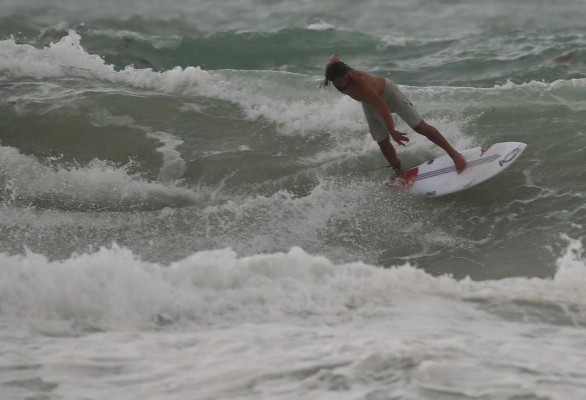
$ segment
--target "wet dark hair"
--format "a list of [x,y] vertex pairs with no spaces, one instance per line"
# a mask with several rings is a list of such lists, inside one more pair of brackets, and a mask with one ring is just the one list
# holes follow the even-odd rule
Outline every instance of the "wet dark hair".
[[325,80],[321,83],[324,87],[328,86],[331,81],[338,77],[346,75],[348,71],[352,69],[348,65],[340,61],[330,63],[327,67],[325,71]]

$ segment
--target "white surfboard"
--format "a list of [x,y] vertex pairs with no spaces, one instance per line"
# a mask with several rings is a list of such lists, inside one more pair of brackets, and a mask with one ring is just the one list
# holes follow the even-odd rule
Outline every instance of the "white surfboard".
[[457,192],[477,185],[491,178],[500,173],[510,166],[526,148],[526,144],[519,142],[503,142],[468,149],[460,152],[467,162],[467,167],[461,174],[457,173],[452,159],[446,155],[423,163],[406,171],[405,180],[394,177],[389,178],[388,184],[404,186],[412,193],[429,196],[442,196]]

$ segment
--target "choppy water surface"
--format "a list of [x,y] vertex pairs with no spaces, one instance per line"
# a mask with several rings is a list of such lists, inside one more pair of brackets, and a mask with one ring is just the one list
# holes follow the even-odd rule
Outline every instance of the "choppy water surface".
[[[586,223],[584,153],[586,146],[586,34],[582,31],[586,10],[582,1],[454,2],[337,2],[195,1],[53,2],[5,0],[0,8],[0,339],[0,398],[123,399],[154,397],[165,399],[582,399],[586,393],[584,330],[586,303],[583,228]],[[320,88],[325,60],[336,50],[349,65],[396,81],[421,112],[457,149],[503,141],[521,141],[529,145],[519,160],[502,175],[467,191],[437,199],[417,198],[382,186],[389,170],[366,171],[386,164],[368,132],[360,105],[330,88]],[[443,152],[399,121],[412,140],[398,152],[405,165],[414,165]]]

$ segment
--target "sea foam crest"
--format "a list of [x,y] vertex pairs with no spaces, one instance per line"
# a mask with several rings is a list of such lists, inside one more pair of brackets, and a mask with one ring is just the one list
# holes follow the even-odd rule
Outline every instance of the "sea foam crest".
[[88,54],[80,45],[81,37],[75,31],[71,31],[57,43],[52,43],[47,47],[39,49],[27,44],[18,44],[12,39],[0,41],[0,52],[4,53],[0,61],[0,71],[10,76],[17,77],[32,77],[38,79],[76,75],[76,71],[80,73],[92,73],[110,74],[114,72],[114,66],[105,64],[102,58],[97,55]]
[[451,305],[456,308],[465,303],[472,307],[481,300],[480,304],[516,309],[518,304],[529,303],[549,310],[556,308],[570,314],[575,324],[586,323],[586,260],[582,252],[582,241],[567,238],[569,246],[558,260],[558,272],[552,279],[520,278],[478,282],[467,279],[458,281],[448,276],[434,277],[408,264],[388,269],[384,269],[358,262],[335,265],[325,257],[311,255],[296,247],[285,253],[261,254],[241,258],[231,249],[195,252],[190,256],[166,266],[142,260],[128,249],[117,247],[103,248],[93,253],[77,255],[63,261],[52,261],[39,254],[12,255],[0,254],[0,292],[2,296],[1,316],[21,320],[56,320],[75,326],[109,329],[147,328],[183,322],[219,326],[235,323],[290,321],[335,325],[357,320],[411,314],[411,309],[401,309],[401,302],[414,296],[432,312],[450,315]]
[[107,162],[95,159],[86,166],[64,166],[53,168],[43,164],[33,157],[21,154],[17,149],[7,146],[0,146],[0,198],[5,202],[20,205],[31,205],[43,208],[51,208],[75,210],[100,210],[161,209],[165,207],[179,207],[192,204],[200,198],[195,192],[170,184],[150,182],[139,176],[128,173],[128,165],[119,167]]
[[228,101],[239,105],[248,118],[255,120],[261,117],[278,124],[285,132],[306,132],[320,130],[343,132],[360,130],[364,131],[365,125],[358,105],[344,98],[326,97],[318,88],[319,82],[314,79],[285,72],[255,71],[206,71],[198,67],[177,67],[161,72],[129,66],[117,71],[114,66],[106,64],[102,58],[88,53],[81,44],[81,36],[72,30],[59,41],[41,49],[25,44],[18,44],[12,39],[0,41],[0,50],[5,56],[0,61],[0,72],[13,77],[31,77],[36,79],[66,77],[75,77],[83,79],[96,79],[143,89],[200,96]]
[[[341,139],[347,139],[358,132],[367,133],[367,127],[359,104],[344,96],[340,96],[333,90],[319,90],[320,78],[280,71],[246,71],[226,70],[206,71],[197,66],[177,67],[161,72],[127,66],[121,70],[109,65],[99,56],[90,54],[81,46],[81,36],[72,30],[58,42],[40,49],[24,44],[17,44],[11,39],[0,41],[0,49],[6,56],[0,62],[0,71],[9,76],[34,78],[75,77],[82,79],[96,79],[120,85],[172,94],[178,93],[222,100],[237,104],[248,119],[255,120],[262,118],[277,124],[281,133],[310,134],[317,132],[330,132]],[[451,103],[450,110],[457,110],[480,96],[477,88],[433,88],[403,87],[407,94],[413,97],[422,112],[426,113],[425,104]],[[484,89],[491,93],[498,89]]]

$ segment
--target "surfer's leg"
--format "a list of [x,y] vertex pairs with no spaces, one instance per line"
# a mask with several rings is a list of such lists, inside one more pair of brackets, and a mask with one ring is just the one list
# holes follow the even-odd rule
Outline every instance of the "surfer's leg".
[[437,145],[443,149],[454,161],[455,166],[458,173],[462,172],[466,166],[466,162],[462,155],[455,150],[448,142],[442,134],[436,128],[422,120],[422,121],[413,128],[416,132],[424,136]]
[[426,123],[422,118],[412,103],[398,87],[395,83],[387,79],[385,90],[383,97],[390,109],[397,113],[414,131],[426,137],[435,144],[442,148],[454,161],[458,173],[462,172],[466,166],[466,162],[462,155],[455,150],[447,141],[443,135],[434,127]]
[[401,163],[399,159],[396,154],[396,152],[393,146],[390,141],[390,139],[387,135],[387,138],[383,140],[377,142],[382,153],[396,173],[400,174],[402,170],[401,167]]

